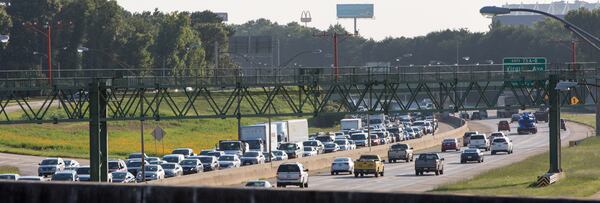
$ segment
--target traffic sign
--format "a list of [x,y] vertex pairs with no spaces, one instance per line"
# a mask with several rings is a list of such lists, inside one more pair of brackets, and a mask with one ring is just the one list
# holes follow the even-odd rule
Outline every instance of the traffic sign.
[[166,132],[159,126],[158,126],[153,130],[152,135],[155,139],[156,140],[161,141],[164,137],[165,135],[166,137]]
[[[547,59],[544,57],[507,57],[503,59],[503,66],[504,72],[515,72],[536,71],[546,71]],[[533,86],[534,81],[511,81],[512,85],[518,87],[529,86]]]
[[570,101],[571,103],[569,104],[574,105],[579,104],[580,100],[575,96],[574,96],[572,97],[571,97]]

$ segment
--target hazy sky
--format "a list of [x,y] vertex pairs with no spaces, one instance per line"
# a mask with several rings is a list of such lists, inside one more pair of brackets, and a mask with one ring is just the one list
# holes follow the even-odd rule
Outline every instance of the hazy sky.
[[491,20],[480,15],[478,11],[482,7],[488,5],[500,6],[506,3],[549,3],[553,0],[506,0],[502,1],[482,0],[366,0],[359,1],[355,0],[117,0],[118,3],[126,9],[133,12],[151,11],[157,8],[161,11],[167,12],[176,11],[197,11],[210,10],[214,12],[227,12],[229,16],[229,23],[238,24],[260,18],[265,18],[283,24],[295,21],[299,22],[301,11],[308,10],[312,15],[312,21],[309,26],[325,29],[332,24],[341,23],[349,32],[353,31],[353,19],[336,19],[336,4],[343,3],[374,3],[375,19],[358,19],[358,30],[362,36],[379,40],[388,36],[397,37],[405,36],[410,37],[423,35],[433,31],[448,29],[466,28],[472,31],[487,31]]

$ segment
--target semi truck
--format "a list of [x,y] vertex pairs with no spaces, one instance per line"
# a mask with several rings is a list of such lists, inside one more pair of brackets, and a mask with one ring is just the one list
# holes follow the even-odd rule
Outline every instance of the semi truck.
[[360,119],[343,119],[340,121],[341,129],[342,131],[347,132],[353,129],[356,130],[362,129],[362,120]]
[[275,124],[271,124],[270,135],[269,134],[269,124],[256,124],[258,125],[242,126],[241,131],[240,140],[248,144],[249,151],[255,151],[268,152],[270,147],[271,151],[276,150],[278,145],[277,138],[277,127]]
[[226,154],[235,154],[239,156],[244,155],[242,154],[249,150],[249,148],[248,144],[242,141],[236,140],[222,140],[218,142],[217,151],[222,151]]
[[497,103],[497,106],[506,108],[497,110],[497,117],[500,118],[509,118],[514,114],[518,114],[519,112],[518,108],[519,104],[517,98],[512,94],[506,94],[508,95],[503,95],[499,96]]
[[272,122],[272,124],[276,125],[276,131],[277,139],[278,143],[289,142],[295,143],[304,141],[308,139],[308,123],[307,119],[295,119],[297,120],[292,120]]
[[536,120],[534,116],[530,113],[529,112],[525,112],[521,118],[518,121],[519,126],[518,126],[517,130],[518,134],[529,134],[531,133],[536,134],[537,132]]

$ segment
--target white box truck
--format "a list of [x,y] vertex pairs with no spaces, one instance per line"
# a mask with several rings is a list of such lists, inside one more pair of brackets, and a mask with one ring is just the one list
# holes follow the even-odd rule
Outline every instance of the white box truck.
[[277,139],[278,143],[286,142],[288,135],[288,122],[286,121],[277,121],[271,123],[276,125],[276,131]]
[[358,130],[358,129],[362,129],[362,120],[360,119],[343,119],[340,121],[341,129],[342,131],[346,132],[353,129]]
[[275,124],[271,124],[271,133],[269,137],[269,131],[268,124],[256,124],[258,125],[242,126],[241,129],[241,141],[248,143],[250,151],[258,151],[267,152],[270,145],[271,151],[276,150],[278,145],[277,138],[277,128]]
[[307,119],[298,119],[294,120],[288,120],[287,123],[287,132],[288,137],[287,138],[287,142],[296,143],[300,143],[304,141],[308,140],[308,134],[309,132],[308,127],[308,123]]

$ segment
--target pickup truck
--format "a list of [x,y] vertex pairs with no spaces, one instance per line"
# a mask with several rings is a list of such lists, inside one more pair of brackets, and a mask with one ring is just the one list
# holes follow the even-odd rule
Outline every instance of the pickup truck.
[[413,148],[411,147],[407,144],[402,143],[399,143],[392,145],[388,151],[388,157],[389,163],[396,162],[399,160],[403,160],[407,162],[413,161]]
[[384,176],[384,164],[385,160],[382,160],[380,156],[378,155],[361,155],[359,159],[357,159],[354,163],[354,173],[355,177],[361,176],[361,177],[365,175],[366,174],[374,174],[377,178],[379,175]]
[[436,153],[427,153],[423,154],[420,154],[418,158],[415,161],[415,173],[417,176],[421,175],[425,172],[435,172],[435,175],[438,175],[443,174],[444,162],[444,158],[442,158]]

